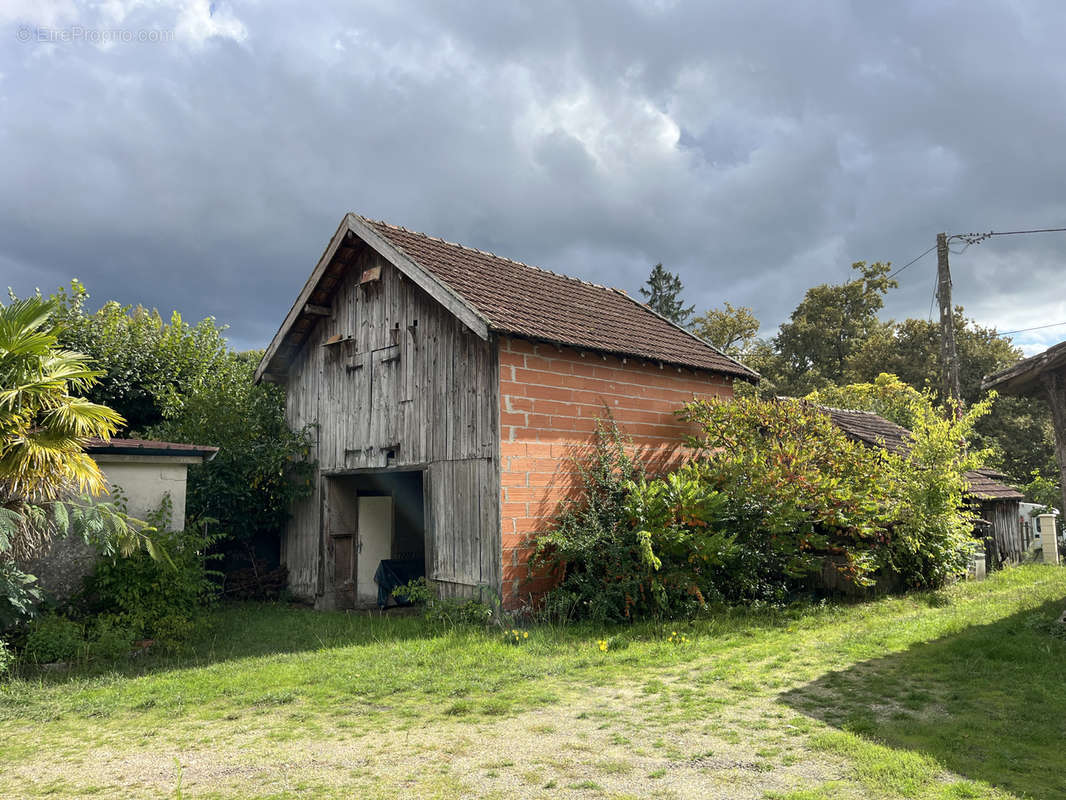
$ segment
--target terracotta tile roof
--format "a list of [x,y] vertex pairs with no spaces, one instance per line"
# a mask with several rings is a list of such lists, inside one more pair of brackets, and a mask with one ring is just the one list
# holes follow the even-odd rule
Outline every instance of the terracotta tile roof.
[[910,431],[872,412],[833,408],[825,406],[819,406],[822,410],[828,413],[835,424],[851,437],[869,444],[883,447],[891,452],[902,454],[907,452],[909,448],[907,441],[911,435]]
[[670,323],[622,291],[598,285],[412,231],[385,222],[359,217],[362,221],[418,265],[433,274],[474,307],[493,330],[534,339],[729,374],[747,380],[756,381],[759,375],[686,331]]
[[983,468],[966,473],[970,486],[970,494],[980,499],[999,500],[999,499],[1024,500],[1024,494],[1018,490],[1003,483],[1008,477],[995,470]]
[[[842,409],[820,406],[831,418],[833,422],[849,436],[870,445],[882,447],[891,452],[903,454],[909,450],[908,441],[911,435],[910,431],[872,412]],[[976,499],[999,500],[1024,500],[1023,493],[1005,484],[1006,476],[992,469],[983,468],[966,473],[970,495]]]
[[85,452],[92,454],[131,455],[150,455],[180,457],[200,456],[210,461],[218,451],[218,447],[140,439],[113,438],[109,440],[91,438],[85,447]]

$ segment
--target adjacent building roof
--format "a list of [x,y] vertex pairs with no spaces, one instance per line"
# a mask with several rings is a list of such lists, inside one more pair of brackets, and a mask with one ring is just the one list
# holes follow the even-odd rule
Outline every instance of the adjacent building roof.
[[1024,494],[1018,490],[1003,483],[1008,478],[1004,474],[992,469],[983,468],[966,473],[969,482],[971,495],[980,499],[997,500],[1003,499],[1010,500],[1024,500]]
[[[591,283],[351,213],[341,225],[411,277],[477,331],[482,324],[486,330],[564,345],[721,373],[755,382],[759,375],[619,290]],[[329,270],[322,261],[265,354],[257,376],[267,373],[290,331],[300,329],[301,306],[313,301],[318,279],[329,279]],[[337,250],[335,246],[322,257],[331,261]]]
[[1041,389],[1040,384],[1041,375],[1048,371],[1066,367],[1066,342],[1062,342],[1039,354],[1023,360],[1012,366],[984,378],[982,388],[986,390],[993,389],[1006,394],[1019,395],[1031,394]]
[[[892,453],[905,454],[909,448],[910,431],[872,412],[833,408],[825,406],[818,406],[829,415],[834,424],[852,438],[872,446],[882,447]],[[966,473],[970,497],[982,500],[1024,500],[1023,493],[1004,483],[1006,476],[992,469],[982,468]]]
[[213,459],[219,449],[218,447],[150,440],[114,438],[107,440],[92,437],[85,447],[85,451],[91,455],[132,455],[172,457],[177,458],[200,457],[207,461]]
[[910,431],[872,412],[834,408],[826,406],[819,406],[822,410],[828,413],[836,426],[840,428],[850,437],[871,445],[879,446],[891,452],[902,454],[909,450],[908,441],[911,435]]

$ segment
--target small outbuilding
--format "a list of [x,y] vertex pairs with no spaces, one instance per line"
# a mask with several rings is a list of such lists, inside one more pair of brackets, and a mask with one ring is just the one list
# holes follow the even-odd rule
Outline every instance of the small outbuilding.
[[591,442],[598,420],[608,412],[635,445],[666,453],[680,448],[686,429],[673,412],[692,398],[731,397],[735,380],[757,381],[756,373],[663,318],[625,293],[350,213],[341,222],[262,359],[256,377],[285,385],[289,424],[315,428],[318,471],[312,496],[296,505],[281,550],[293,594],[329,609],[378,602],[378,583],[425,575],[443,596],[494,595],[510,608],[547,586],[526,580],[531,533],[544,528],[577,481],[572,456]]
[[[990,565],[997,566],[1005,561],[1020,561],[1030,544],[1030,538],[1023,526],[1020,503],[1025,497],[1022,492],[1004,483],[1006,476],[992,469],[983,468],[965,473],[968,484],[967,500],[985,524],[985,530],[974,533],[989,540],[986,545],[992,552],[988,553]],[[829,414],[834,424],[855,440],[899,454],[906,453],[909,448],[910,431],[872,412],[824,407],[821,409]]]
[[[159,509],[168,497],[171,510],[169,528],[182,531],[185,524],[187,472],[189,466],[212,460],[218,451],[217,447],[137,439],[113,438],[109,440],[91,439],[84,448],[97,464],[109,487],[110,499],[121,502],[130,516],[143,520]],[[40,584],[52,597],[62,600],[68,598],[76,592],[98,558],[97,553],[82,541],[69,537],[55,540],[45,553],[23,565],[27,572],[36,576]]]
[[85,447],[104,475],[113,495],[121,495],[129,514],[141,520],[159,509],[165,498],[169,497],[171,508],[170,529],[179,531],[185,528],[187,473],[189,466],[211,461],[217,453],[218,447],[138,439],[113,438],[109,440],[93,439]]

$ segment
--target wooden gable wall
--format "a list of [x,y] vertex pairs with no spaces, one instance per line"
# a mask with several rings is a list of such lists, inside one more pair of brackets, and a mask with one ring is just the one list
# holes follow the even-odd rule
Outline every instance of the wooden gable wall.
[[301,348],[292,356],[287,375],[287,415],[294,429],[315,424],[319,473],[313,496],[296,505],[282,552],[293,593],[309,599],[328,593],[322,520],[328,514],[327,477],[374,469],[424,469],[427,515],[427,576],[442,583],[444,593],[469,594],[471,586],[486,585],[498,589],[500,582],[498,365],[495,340],[483,341],[380,255],[364,245],[348,263],[345,275]]

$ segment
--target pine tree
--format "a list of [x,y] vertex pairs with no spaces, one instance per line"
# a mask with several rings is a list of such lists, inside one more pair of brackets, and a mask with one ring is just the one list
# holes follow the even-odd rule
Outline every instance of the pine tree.
[[694,310],[694,306],[684,307],[682,298],[683,284],[678,276],[664,269],[661,262],[654,266],[646,283],[647,288],[641,287],[640,293],[646,300],[646,304],[654,311],[679,326],[686,326],[690,317]]

